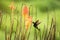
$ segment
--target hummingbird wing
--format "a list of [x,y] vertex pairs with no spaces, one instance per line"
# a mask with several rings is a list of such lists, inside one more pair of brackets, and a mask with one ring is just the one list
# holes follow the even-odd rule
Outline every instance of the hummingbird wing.
[[36,20],[35,23],[38,23],[39,21],[40,20]]
[[37,26],[38,25],[42,22],[37,22]]
[[41,23],[41,21],[40,23],[38,19],[35,23],[38,25]]

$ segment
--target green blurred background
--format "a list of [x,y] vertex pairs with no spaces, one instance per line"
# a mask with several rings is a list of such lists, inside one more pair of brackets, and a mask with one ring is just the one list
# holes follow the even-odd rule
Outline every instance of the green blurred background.
[[[14,1],[14,5],[16,8],[14,11],[14,16],[17,20],[17,16],[18,14],[18,18],[20,18],[19,12],[20,14],[21,12],[22,3],[23,4],[27,4],[29,7],[31,4],[34,11],[34,13],[35,13],[36,10],[34,9],[37,8],[37,16],[38,14],[37,19],[38,19],[43,23],[40,25],[39,26],[42,31],[44,27],[43,27],[45,22],[46,24],[48,20],[50,26],[51,18],[54,16],[52,15],[56,15],[53,17],[56,17],[56,40],[60,40],[60,32],[59,34],[60,30],[60,0],[0,0],[0,12],[1,10],[3,15],[2,20],[2,24],[0,30],[0,40],[5,40],[5,35],[3,30],[4,30],[6,24],[7,26],[7,31],[9,31],[10,25],[10,17],[11,11],[9,7],[9,5],[10,5],[12,1]],[[16,28],[17,22],[18,21],[14,20],[14,26],[13,31],[16,31]],[[32,26],[31,33],[32,31],[31,36],[32,38],[29,39],[32,40],[33,36],[33,30],[34,28]],[[33,21],[35,21],[35,16],[33,16]],[[13,32],[12,40],[14,39],[14,34]],[[49,15],[49,19],[47,20],[48,15]],[[34,14],[32,14],[34,15],[36,14]],[[32,12],[32,11],[31,10],[31,12]],[[7,16],[7,17],[6,18],[6,16]],[[19,20],[19,19],[18,19],[18,20]]]

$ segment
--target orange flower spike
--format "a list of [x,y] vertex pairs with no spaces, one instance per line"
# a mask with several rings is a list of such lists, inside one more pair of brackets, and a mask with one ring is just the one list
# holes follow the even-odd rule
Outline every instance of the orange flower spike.
[[15,9],[14,4],[14,2],[12,2],[10,6],[10,9],[13,10]]
[[27,31],[30,26],[32,22],[32,18],[30,16],[28,17],[27,18],[25,22],[25,25]]
[[29,15],[28,19],[31,24],[32,22],[32,17],[30,16]]
[[25,25],[26,30],[28,30],[29,26],[29,22],[27,21],[26,20]]
[[23,13],[24,17],[28,16],[29,14],[29,10],[27,6],[25,5],[23,8]]

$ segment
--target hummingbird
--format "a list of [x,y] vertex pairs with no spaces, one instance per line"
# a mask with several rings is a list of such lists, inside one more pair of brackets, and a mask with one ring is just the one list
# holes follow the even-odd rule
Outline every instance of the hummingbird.
[[39,22],[39,20],[34,21],[36,22],[32,22],[34,27],[34,28],[38,29],[40,32],[40,29],[38,27],[38,25],[42,22]]

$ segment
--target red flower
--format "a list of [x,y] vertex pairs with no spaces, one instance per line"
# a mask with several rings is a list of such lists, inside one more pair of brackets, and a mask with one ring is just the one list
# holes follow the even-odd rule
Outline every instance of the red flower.
[[29,14],[29,10],[27,6],[25,5],[23,8],[22,12],[23,12],[24,17],[28,16]]
[[26,32],[28,30],[32,22],[32,18],[33,17],[29,16],[29,9],[26,5],[23,7],[22,14],[24,17],[25,24]]

